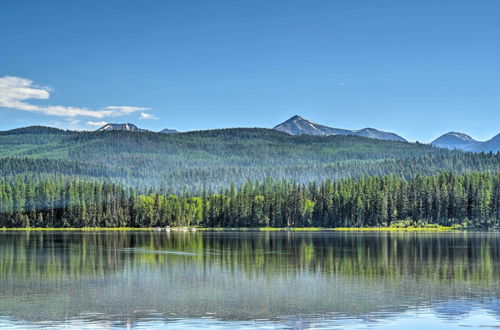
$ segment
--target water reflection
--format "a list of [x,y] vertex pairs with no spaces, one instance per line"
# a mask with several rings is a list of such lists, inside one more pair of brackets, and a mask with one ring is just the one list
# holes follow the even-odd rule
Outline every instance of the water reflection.
[[456,325],[478,314],[484,316],[484,326],[497,324],[500,317],[500,235],[496,233],[424,233],[242,232],[157,233],[153,232],[2,232],[0,239],[0,323],[31,322],[86,322],[118,326],[171,324],[176,327],[187,327],[201,320],[216,322],[220,326],[255,327],[255,323],[288,327],[310,327],[323,324],[346,327],[350,324],[390,325],[389,321],[418,318],[424,315]]

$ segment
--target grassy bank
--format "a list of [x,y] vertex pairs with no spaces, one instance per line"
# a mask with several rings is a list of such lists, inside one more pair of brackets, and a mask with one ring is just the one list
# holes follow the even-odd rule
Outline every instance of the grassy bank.
[[31,227],[29,228],[0,228],[0,231],[153,231],[155,228],[144,227],[146,228],[123,227],[93,227],[71,228],[45,228]]
[[418,226],[400,227],[338,227],[334,228],[312,227],[287,227],[281,228],[269,227],[247,228],[201,228],[198,230],[207,231],[263,231],[267,232],[274,231],[286,231],[303,232],[326,231],[342,231],[346,232],[348,231],[352,232],[369,231],[389,231],[393,232],[414,231],[449,231],[466,230],[467,228],[459,226],[448,226],[429,225],[417,227]]

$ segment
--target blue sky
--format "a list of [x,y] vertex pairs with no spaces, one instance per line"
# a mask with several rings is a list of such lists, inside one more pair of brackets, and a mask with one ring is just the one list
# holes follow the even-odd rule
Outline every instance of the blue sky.
[[395,132],[409,139],[427,142],[447,131],[461,131],[483,141],[500,132],[500,1],[443,1],[269,0],[90,1],[39,1],[9,0],[0,2],[0,130],[37,124],[76,129],[95,129],[100,122],[130,122],[147,129],[159,130],[165,127],[186,130],[228,127],[271,127],[297,114],[316,122],[334,127],[354,129],[369,127]]

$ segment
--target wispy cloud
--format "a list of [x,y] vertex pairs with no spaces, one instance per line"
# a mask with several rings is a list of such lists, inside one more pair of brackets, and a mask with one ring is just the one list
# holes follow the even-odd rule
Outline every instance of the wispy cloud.
[[86,124],[92,126],[101,127],[109,123],[105,121],[87,121]]
[[108,117],[116,117],[125,115],[140,111],[145,111],[149,109],[145,107],[121,106],[108,106],[101,109],[91,109],[79,107],[54,105],[43,106],[30,103],[29,100],[44,100],[49,99],[51,89],[47,87],[35,86],[31,80],[23,78],[11,76],[0,77],[0,107],[8,108],[55,116],[71,118],[78,117],[88,117],[100,119]]
[[141,112],[141,114],[139,118],[139,119],[143,120],[147,119],[156,120],[160,119],[158,117],[152,114]]
[[68,129],[75,130],[86,130],[88,129],[81,120],[73,118],[59,118],[57,119],[39,122],[38,124],[44,126],[54,127],[59,128],[64,127]]

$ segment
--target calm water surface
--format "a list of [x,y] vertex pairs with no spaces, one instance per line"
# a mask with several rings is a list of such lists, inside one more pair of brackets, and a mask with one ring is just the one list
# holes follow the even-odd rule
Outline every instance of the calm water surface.
[[43,327],[88,328],[97,327],[120,328],[197,328],[209,326],[216,328],[336,328],[405,329],[496,328],[500,328],[500,233],[359,233],[309,232],[201,232],[193,233],[119,232],[0,232],[0,327],[37,328]]

